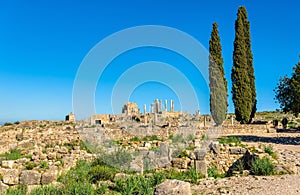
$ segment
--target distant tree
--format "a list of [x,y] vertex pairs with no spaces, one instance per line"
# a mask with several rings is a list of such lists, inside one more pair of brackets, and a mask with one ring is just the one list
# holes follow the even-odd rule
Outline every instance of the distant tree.
[[300,62],[298,62],[293,69],[293,72],[291,78],[286,77],[288,76],[281,77],[274,91],[275,91],[275,100],[280,104],[280,108],[285,112],[292,112],[297,117],[300,112]]
[[210,110],[213,118],[217,126],[222,125],[222,124],[226,117],[227,109],[228,105],[227,96],[228,98],[227,91],[227,82],[225,78],[224,70],[223,66],[222,49],[219,36],[217,23],[213,23],[213,26],[209,43],[209,73],[210,85],[209,83],[210,89]]
[[232,97],[235,109],[236,120],[243,124],[250,123],[255,114],[256,110],[256,93],[254,72],[253,63],[253,57],[251,49],[250,27],[250,23],[247,18],[247,12],[245,7],[239,7],[235,24],[235,38],[234,42],[233,63],[232,71],[231,75],[232,83]]

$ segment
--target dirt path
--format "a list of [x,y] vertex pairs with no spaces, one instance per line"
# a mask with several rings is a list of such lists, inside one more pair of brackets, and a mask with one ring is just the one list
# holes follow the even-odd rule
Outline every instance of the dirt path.
[[300,132],[282,132],[280,133],[268,134],[246,135],[238,135],[242,140],[244,144],[257,146],[261,144],[266,145],[271,145],[277,153],[280,161],[293,164],[298,169],[298,173],[293,175],[264,176],[230,177],[232,178],[214,179],[206,179],[201,181],[199,185],[192,186],[193,194],[247,194],[252,195],[264,194],[271,195],[275,194],[286,195],[286,194],[293,195],[300,194]]
[[215,179],[208,179],[204,180],[198,185],[192,186],[192,191],[196,194],[241,194],[258,195],[260,194],[265,195],[269,195],[278,194],[283,195],[287,194],[292,195],[300,194],[300,175],[284,175],[280,176],[257,176],[239,177],[235,177],[219,179],[213,180]]

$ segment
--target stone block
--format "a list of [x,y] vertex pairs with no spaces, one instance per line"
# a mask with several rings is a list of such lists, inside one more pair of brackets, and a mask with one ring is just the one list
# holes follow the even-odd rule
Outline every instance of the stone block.
[[2,167],[5,168],[13,169],[14,167],[14,165],[15,161],[13,160],[3,160],[2,163]]
[[204,160],[206,154],[206,150],[197,150],[194,152],[196,160]]
[[179,195],[177,194],[184,195],[189,195],[193,194],[191,192],[190,184],[191,183],[182,181],[176,180],[167,180],[165,181],[156,187],[154,194],[157,195]]
[[56,180],[57,178],[57,173],[59,172],[55,171],[48,171],[44,173],[43,172],[41,179],[41,183],[42,185],[49,184]]
[[15,185],[19,183],[19,171],[16,169],[7,169],[3,170],[3,183],[11,185]]
[[239,147],[230,147],[229,149],[229,153],[232,154],[237,155],[241,154],[245,154],[247,150],[245,148]]
[[182,158],[173,158],[172,161],[172,165],[174,168],[183,169],[187,169],[188,165],[188,163],[186,159]]
[[41,177],[41,173],[37,172],[39,171],[31,170],[25,170],[21,172],[20,177],[20,184],[33,185],[39,185],[40,183]]
[[207,165],[205,161],[206,160],[194,160],[194,166],[197,172],[206,177],[207,177]]
[[1,181],[0,182],[0,194],[5,194],[6,190],[10,187],[9,186],[5,184]]

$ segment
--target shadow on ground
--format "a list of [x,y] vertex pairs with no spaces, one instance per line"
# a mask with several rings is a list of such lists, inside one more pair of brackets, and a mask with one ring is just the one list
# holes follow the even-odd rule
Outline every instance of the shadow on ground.
[[267,137],[261,136],[243,135],[237,135],[239,136],[234,136],[241,139],[241,141],[246,142],[257,142],[272,143],[277,144],[294,145],[300,145],[300,137]]

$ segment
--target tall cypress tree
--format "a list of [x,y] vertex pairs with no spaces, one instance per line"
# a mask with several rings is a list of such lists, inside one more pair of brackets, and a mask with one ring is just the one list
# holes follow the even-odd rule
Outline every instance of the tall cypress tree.
[[231,77],[232,81],[232,97],[235,109],[236,120],[240,121],[242,124],[246,123],[250,123],[256,111],[256,96],[255,81],[253,65],[253,57],[251,49],[250,27],[250,23],[247,18],[247,12],[245,7],[239,7],[235,24],[235,36],[233,58],[233,65]]
[[217,126],[222,125],[222,124],[226,117],[227,109],[228,105],[227,96],[227,82],[225,78],[223,65],[222,50],[220,39],[218,31],[218,27],[217,23],[213,23],[213,26],[209,43],[209,73],[210,85],[209,83],[210,89],[210,110],[213,118]]
[[253,64],[253,56],[251,48],[250,26],[250,21],[249,23],[248,18],[247,12],[245,7],[240,7],[242,15],[244,16],[243,18],[244,26],[246,50],[247,59],[247,63],[249,74],[250,84],[252,95],[252,109],[249,123],[251,122],[252,118],[254,118],[256,111],[256,104],[257,102],[256,97],[256,93],[255,80]]

